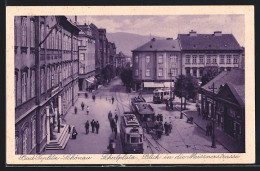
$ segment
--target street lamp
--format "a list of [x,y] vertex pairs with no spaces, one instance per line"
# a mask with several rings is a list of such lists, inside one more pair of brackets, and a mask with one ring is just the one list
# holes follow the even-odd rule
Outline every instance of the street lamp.
[[209,87],[209,89],[212,89],[213,95],[213,107],[214,111],[213,109],[212,120],[212,128],[213,126],[212,133],[212,146],[210,147],[215,148],[216,148],[216,144],[215,131],[215,113],[216,109],[215,100],[215,93],[214,91],[216,88],[214,84],[214,81],[212,85],[212,86]]
[[181,82],[181,110],[179,111],[181,111],[180,115],[180,119],[183,119],[182,107],[183,105],[182,97],[183,93],[183,88],[182,90],[183,86],[182,85],[183,76],[181,73],[181,80],[180,78]]

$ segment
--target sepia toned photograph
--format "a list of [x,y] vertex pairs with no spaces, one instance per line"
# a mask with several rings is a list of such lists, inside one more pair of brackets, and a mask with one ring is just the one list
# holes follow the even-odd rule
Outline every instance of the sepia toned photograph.
[[[123,163],[128,160],[152,162],[157,159],[156,163],[165,159],[167,163],[178,163],[178,159],[185,164],[185,159],[208,160],[209,163],[216,159],[223,161],[233,159],[245,160],[242,156],[252,152],[253,147],[247,148],[249,137],[247,132],[254,131],[249,125],[254,123],[254,110],[246,113],[246,106],[252,99],[246,97],[246,84],[253,82],[246,79],[247,65],[246,61],[255,57],[247,55],[246,51],[250,51],[254,55],[246,42],[246,17],[245,13],[209,14],[183,14],[173,13],[157,15],[148,12],[143,16],[140,12],[134,15],[117,13],[112,15],[104,14],[78,14],[72,10],[68,13],[27,15],[16,12],[9,18],[12,23],[12,44],[11,60],[14,76],[7,72],[14,82],[8,88],[12,93],[12,112],[8,116],[13,122],[7,122],[12,138],[12,156],[21,162],[38,162],[32,160],[43,160],[57,162],[57,160],[76,160],[91,160],[100,156],[98,160]],[[111,12],[108,7],[105,11]]]

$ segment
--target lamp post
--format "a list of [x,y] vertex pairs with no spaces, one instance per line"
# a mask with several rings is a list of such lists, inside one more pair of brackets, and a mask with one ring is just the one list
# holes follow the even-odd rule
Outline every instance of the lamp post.
[[182,88],[183,88],[182,83],[183,79],[183,75],[181,73],[181,80],[180,78],[181,82],[181,108],[180,112],[181,111],[180,115],[180,119],[183,119],[182,107],[183,105],[182,97],[183,93],[183,89]]
[[212,89],[213,95],[213,110],[214,108],[212,115],[212,128],[213,126],[212,133],[212,146],[210,147],[215,148],[216,148],[216,144],[215,131],[215,113],[216,109],[215,100],[215,91],[214,91],[216,88],[214,84],[214,81],[211,87],[208,88],[211,89]]

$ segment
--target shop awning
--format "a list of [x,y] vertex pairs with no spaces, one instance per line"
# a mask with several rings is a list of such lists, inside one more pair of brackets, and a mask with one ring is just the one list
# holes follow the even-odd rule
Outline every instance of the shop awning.
[[[170,82],[144,82],[144,87],[158,88],[169,87],[170,87]],[[172,85],[173,87],[173,84]]]
[[85,80],[91,83],[94,84],[94,83],[96,80],[97,79],[93,76],[88,78]]

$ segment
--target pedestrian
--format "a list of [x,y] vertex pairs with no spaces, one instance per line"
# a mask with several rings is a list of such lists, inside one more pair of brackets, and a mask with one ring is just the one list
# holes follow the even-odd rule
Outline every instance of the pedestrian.
[[77,107],[75,105],[74,111],[76,115],[77,113]]
[[209,136],[209,123],[207,123],[206,128],[206,136]]
[[89,114],[89,107],[88,105],[86,109],[87,115]]
[[172,123],[170,121],[169,126],[169,133],[171,133],[172,127]]
[[114,127],[115,139],[117,138],[117,126]]
[[82,112],[84,110],[84,106],[85,106],[83,102],[81,104]]
[[211,122],[209,125],[209,136],[213,135],[212,134],[212,131],[213,127]]
[[95,126],[96,124],[95,128],[96,126],[96,133],[98,134],[100,126],[99,122],[97,120]]
[[169,104],[167,99],[166,101],[166,110],[170,109],[169,108]]
[[88,98],[88,93],[86,92],[85,94],[85,98]]
[[201,112],[199,105],[197,109],[198,111],[198,116],[200,116],[200,112]]
[[96,96],[94,94],[93,99],[95,103],[95,100]]
[[170,103],[170,107],[172,111],[173,109],[173,103],[171,99]]
[[68,133],[72,132],[71,131],[71,126],[69,125],[68,129]]
[[110,120],[110,124],[112,132],[112,134],[116,125],[114,119],[112,117]]
[[112,105],[114,102],[114,97],[112,95]]
[[168,125],[166,121],[164,125],[165,133],[168,137],[169,134],[168,133]]
[[94,133],[94,122],[95,124],[94,118],[91,122],[92,133]]
[[118,115],[116,113],[115,118],[116,124],[118,120]]
[[87,120],[86,124],[85,122],[85,126],[86,134],[90,133],[89,132],[89,121]]
[[72,135],[72,139],[76,139],[78,133],[77,133],[76,129],[74,129]]
[[114,140],[110,140],[109,145],[108,144],[107,149],[109,149],[110,154],[114,154],[115,148],[115,144]]

